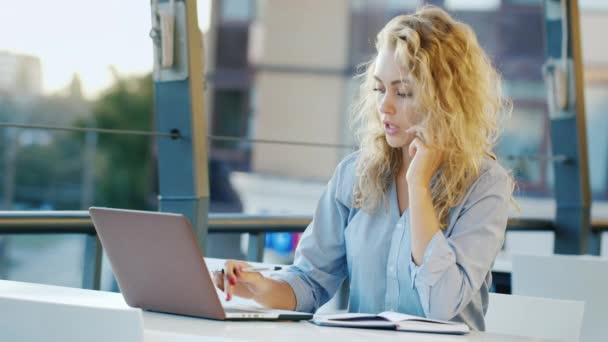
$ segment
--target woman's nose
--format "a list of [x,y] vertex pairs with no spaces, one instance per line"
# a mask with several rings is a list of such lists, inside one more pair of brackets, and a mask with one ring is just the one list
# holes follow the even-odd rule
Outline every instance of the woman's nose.
[[387,94],[385,94],[380,101],[379,105],[379,109],[381,113],[386,114],[393,114],[395,113],[394,108]]

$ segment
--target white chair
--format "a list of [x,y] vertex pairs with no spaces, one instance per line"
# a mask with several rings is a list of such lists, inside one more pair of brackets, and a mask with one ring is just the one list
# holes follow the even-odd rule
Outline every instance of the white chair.
[[143,342],[143,323],[142,310],[128,307],[120,293],[114,293],[29,283],[0,280],[0,340],[7,341],[90,342]]
[[513,255],[512,286],[512,294],[571,300],[579,300],[585,302],[585,312],[583,318],[581,340],[585,342],[600,341],[605,341],[608,334],[608,297],[606,293],[608,286],[608,259],[584,255],[553,255],[549,256],[527,255]]
[[492,333],[568,341],[579,341],[583,317],[584,303],[580,301],[572,301],[502,294],[490,293],[488,310],[485,316],[486,331]]

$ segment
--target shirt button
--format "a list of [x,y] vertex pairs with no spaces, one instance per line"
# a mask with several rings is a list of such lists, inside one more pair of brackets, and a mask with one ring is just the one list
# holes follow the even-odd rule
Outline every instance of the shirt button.
[[403,224],[402,226],[402,223],[397,223],[396,227],[397,225],[397,228],[402,228]]
[[395,269],[393,269],[395,268],[391,266],[390,268],[389,266],[389,272],[393,273]]

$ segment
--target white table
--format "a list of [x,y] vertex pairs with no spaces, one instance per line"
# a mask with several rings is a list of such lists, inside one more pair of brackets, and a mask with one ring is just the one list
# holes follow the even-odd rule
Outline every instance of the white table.
[[[167,342],[222,341],[291,341],[322,342],[386,340],[397,341],[480,341],[492,342],[523,341],[542,341],[537,339],[474,332],[464,336],[412,333],[378,330],[320,327],[307,322],[227,322],[144,311],[127,307],[120,293],[115,293],[0,280],[0,341],[16,340],[25,341],[35,340],[56,341],[126,341]],[[218,260],[207,260],[211,271],[223,263]],[[240,303],[251,304],[249,300]],[[90,335],[84,340],[83,335]]]
[[144,312],[144,317],[145,342],[152,342],[227,341],[266,341],[303,342],[378,341],[386,340],[395,341],[481,341],[488,342],[543,341],[539,339],[474,332],[464,336],[399,332],[394,331],[327,327],[322,327],[306,322],[225,322],[149,312]]

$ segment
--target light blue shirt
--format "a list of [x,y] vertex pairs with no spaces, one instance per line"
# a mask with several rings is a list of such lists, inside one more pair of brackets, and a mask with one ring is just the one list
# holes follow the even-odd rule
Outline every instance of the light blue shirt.
[[400,216],[395,181],[391,185],[387,194],[387,206],[380,205],[373,215],[352,206],[353,189],[356,181],[355,170],[358,153],[354,152],[339,164],[320,199],[312,221],[303,234],[296,251],[294,265],[272,275],[273,278],[285,281],[294,289],[298,311],[313,312],[330,299],[347,275],[350,281],[349,312],[377,313],[388,310],[432,318],[464,322],[475,330],[485,330],[484,317],[488,304],[488,290],[491,285],[491,267],[503,243],[507,223],[511,191],[508,174],[497,162],[489,158],[485,160],[479,177],[469,188],[461,204],[450,210],[447,229],[438,231],[427,246],[420,266],[414,265],[411,255],[410,224],[408,209]]

